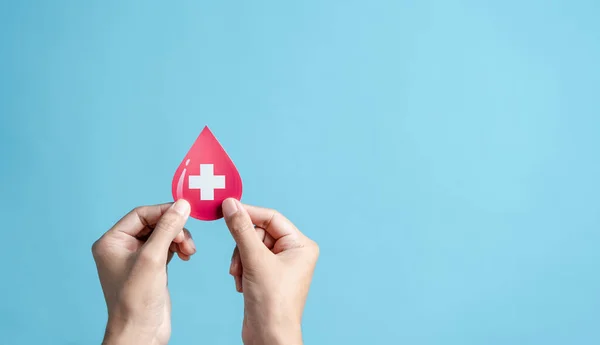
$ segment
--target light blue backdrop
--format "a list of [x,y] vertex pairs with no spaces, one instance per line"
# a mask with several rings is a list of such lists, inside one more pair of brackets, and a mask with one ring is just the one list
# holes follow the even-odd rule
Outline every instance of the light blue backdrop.
[[[278,208],[321,245],[322,252],[305,315],[306,344],[592,344],[600,342],[600,103],[600,4],[596,1],[408,1],[390,0],[348,1],[3,1],[0,5],[0,147],[1,157],[0,344],[99,344],[103,332],[105,309],[90,250],[91,243],[133,206],[169,201],[172,173],[204,125],[210,126],[238,166],[245,184],[244,202]],[[188,222],[200,252],[188,263],[174,262],[170,271],[174,308],[173,344],[239,344],[242,302],[227,271],[233,243],[223,223]]]

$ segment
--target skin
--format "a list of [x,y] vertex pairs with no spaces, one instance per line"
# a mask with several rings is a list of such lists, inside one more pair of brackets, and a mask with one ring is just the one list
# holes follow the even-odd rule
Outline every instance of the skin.
[[[140,207],[130,212],[94,243],[92,249],[108,310],[108,319],[103,345],[167,344],[171,335],[171,304],[167,284],[167,266],[174,254],[186,262],[196,251],[194,241],[184,226],[189,216],[190,206],[184,199],[175,203]],[[258,344],[269,345],[302,345],[301,321],[307,295],[319,253],[317,244],[305,236],[288,220],[277,211],[243,204],[234,199],[227,199],[222,204],[225,221],[236,243],[229,272],[234,278],[236,290],[244,295],[244,319],[242,327],[242,339],[246,345]]]

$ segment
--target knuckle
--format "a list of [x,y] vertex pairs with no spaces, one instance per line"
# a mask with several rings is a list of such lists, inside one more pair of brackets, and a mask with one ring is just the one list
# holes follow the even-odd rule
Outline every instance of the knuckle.
[[92,244],[91,250],[94,257],[102,256],[105,251],[106,251],[106,247],[105,242],[103,238],[101,238],[97,240]]
[[254,227],[251,223],[247,221],[243,214],[235,214],[232,220],[232,225],[231,229],[234,233],[241,234],[251,230],[254,231]]
[[233,231],[239,235],[242,235],[248,232],[249,231],[254,231],[254,227],[250,224],[246,223],[242,223],[235,227],[234,227]]
[[318,244],[313,240],[310,240],[309,238],[308,244],[310,245],[308,245],[315,257],[318,257],[320,254],[320,248]]
[[270,209],[271,215],[271,216],[268,222],[270,224],[272,223],[274,219],[282,217],[282,215],[278,210],[274,209]]
[[282,216],[282,214],[278,211],[276,209],[268,208],[267,210],[270,215],[268,219],[264,220],[260,226],[261,227],[265,229],[269,229],[269,228],[273,222],[274,219]]
[[170,232],[177,229],[178,228],[182,218],[178,213],[174,212],[167,212],[161,219],[161,220],[158,227],[157,225],[157,229],[160,231],[165,231]]
[[229,273],[233,276],[237,276],[241,275],[241,268],[240,264],[241,263],[235,262],[231,264]]
[[138,260],[140,264],[148,266],[153,267],[159,266],[163,264],[161,258],[160,258],[152,253],[153,252],[146,250],[142,250],[138,256]]
[[134,207],[130,212],[130,214],[143,214],[145,209],[148,206],[136,206],[138,207]]

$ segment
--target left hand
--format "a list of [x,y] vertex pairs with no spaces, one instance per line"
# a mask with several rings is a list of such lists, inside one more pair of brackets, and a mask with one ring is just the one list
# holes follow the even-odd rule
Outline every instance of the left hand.
[[184,226],[190,212],[190,204],[184,200],[180,200],[175,203],[140,207],[135,209],[121,219],[92,246],[92,250],[108,309],[108,320],[105,338],[103,344],[108,345],[131,344],[143,344],[164,345],[168,343],[171,333],[171,304],[167,286],[167,265],[175,253],[186,262],[196,251],[194,242]]

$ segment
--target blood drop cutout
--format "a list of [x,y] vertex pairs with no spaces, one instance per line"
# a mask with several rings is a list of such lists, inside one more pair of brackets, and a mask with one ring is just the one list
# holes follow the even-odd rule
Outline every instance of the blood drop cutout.
[[216,138],[206,125],[177,169],[172,182],[172,193],[175,201],[182,198],[188,201],[191,206],[191,217],[201,220],[209,221],[223,218],[221,206],[223,200],[231,197],[240,200],[242,193],[242,182],[238,171],[232,161]]

